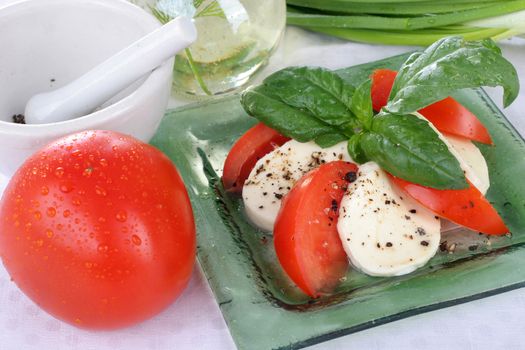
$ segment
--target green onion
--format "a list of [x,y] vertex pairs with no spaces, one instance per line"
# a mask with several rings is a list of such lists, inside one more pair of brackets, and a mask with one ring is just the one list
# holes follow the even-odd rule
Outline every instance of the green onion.
[[427,45],[445,36],[454,35],[461,35],[468,40],[475,40],[490,38],[497,40],[525,33],[525,0],[442,0],[438,1],[426,0],[350,0],[288,0],[288,24],[300,26],[310,30],[354,41],[399,45]]

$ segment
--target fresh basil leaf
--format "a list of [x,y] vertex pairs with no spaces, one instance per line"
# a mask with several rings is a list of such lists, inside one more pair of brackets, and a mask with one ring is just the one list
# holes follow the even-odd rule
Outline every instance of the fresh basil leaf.
[[339,143],[347,140],[349,138],[345,135],[341,134],[324,134],[315,138],[314,142],[322,148],[325,148],[333,146]]
[[367,130],[371,125],[373,114],[373,110],[371,96],[371,89],[372,83],[371,79],[368,79],[359,86],[354,93],[352,98],[351,109],[354,114]]
[[288,105],[272,92],[270,87],[263,85],[257,87],[248,89],[241,95],[241,103],[247,113],[272,128],[278,131],[285,136],[290,137],[300,142],[306,142],[327,134],[333,135],[341,133],[340,129],[330,125],[316,118],[307,112]]
[[356,163],[362,164],[368,162],[369,160],[366,156],[360,144],[363,133],[359,133],[352,136],[349,140],[347,145],[347,149],[349,154],[353,161],[358,162]]
[[440,189],[462,189],[468,186],[463,172],[457,159],[451,153],[446,145],[431,127],[428,122],[413,115],[405,115],[382,112],[373,119],[371,131],[363,134],[360,138],[359,145],[368,159],[376,162],[385,170],[393,175],[414,183],[429,187]]
[[500,50],[492,40],[488,39],[481,41],[468,42],[460,37],[447,37],[436,42],[423,52],[414,54],[404,63],[397,76],[392,89],[386,109],[391,112],[404,114],[413,112],[447,97],[456,90],[484,86],[502,86],[504,90],[504,107],[510,105],[518,95],[519,87],[519,82],[516,70],[501,54]]
[[290,106],[307,111],[318,119],[330,125],[339,126],[355,119],[355,117],[352,113],[350,107],[352,95],[354,91],[354,87],[342,79],[335,73],[327,69],[314,67],[289,67],[272,74],[263,81],[264,85],[271,89],[272,93],[279,97],[282,101]]

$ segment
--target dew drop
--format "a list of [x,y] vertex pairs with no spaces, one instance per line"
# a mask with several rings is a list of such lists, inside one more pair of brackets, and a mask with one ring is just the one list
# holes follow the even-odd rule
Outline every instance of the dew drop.
[[141,245],[142,241],[137,235],[132,235],[131,239],[132,243],[138,246],[139,245]]
[[82,153],[80,150],[77,149],[73,151],[70,153],[74,156],[79,158],[82,157],[83,154]]
[[93,171],[93,168],[89,167],[87,168],[85,168],[82,174],[84,177],[88,177],[88,178],[92,175]]
[[93,267],[93,263],[91,262],[85,262],[84,265],[87,269],[91,269]]
[[125,222],[127,219],[127,213],[124,211],[119,211],[116,215],[115,217],[117,221],[121,222]]
[[61,183],[59,187],[60,191],[64,193],[68,193],[72,191],[73,188],[71,184],[67,183]]
[[53,207],[49,207],[46,212],[49,217],[54,217],[56,214],[56,209]]
[[108,161],[105,159],[103,158],[99,160],[99,164],[103,167],[107,167],[108,165]]
[[104,188],[97,185],[96,187],[95,185],[95,193],[100,196],[105,197],[107,194],[106,188],[105,190]]
[[42,216],[40,211],[35,211],[34,214],[35,219],[39,220],[41,219],[41,215]]
[[110,248],[106,245],[104,244],[100,244],[102,245],[98,245],[97,250],[102,253],[104,253],[108,251],[109,249]]
[[70,210],[66,209],[65,211],[64,209],[63,215],[65,218],[69,217],[71,214]]
[[49,188],[47,186],[43,186],[41,189],[41,194],[43,195],[47,195],[49,192]]
[[47,229],[46,231],[46,235],[48,238],[52,238],[54,234],[54,233],[51,229]]
[[80,198],[77,197],[73,198],[72,203],[72,204],[76,206],[80,206],[81,205],[81,201]]
[[64,174],[64,168],[62,167],[58,167],[56,168],[54,173],[56,177],[61,178]]

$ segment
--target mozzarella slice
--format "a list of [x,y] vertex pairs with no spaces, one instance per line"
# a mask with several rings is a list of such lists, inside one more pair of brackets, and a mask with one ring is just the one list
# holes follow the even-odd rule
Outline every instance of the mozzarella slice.
[[490,185],[489,174],[486,160],[478,148],[469,140],[451,135],[443,135],[449,143],[449,147],[453,148],[457,154],[453,153],[459,161],[462,168],[465,172],[467,179],[482,193],[485,195]]
[[[490,185],[487,165],[483,156],[477,147],[469,140],[449,135],[445,135],[435,128],[433,124],[429,123],[432,129],[436,132],[439,137],[447,146],[449,150],[456,158],[460,164],[461,169],[464,171],[466,177],[482,194],[486,193]],[[427,120],[424,116],[417,112],[413,114],[421,119]]]
[[374,276],[393,276],[407,274],[424,265],[436,252],[439,246],[440,238],[440,221],[434,214],[405,195],[397,192],[390,182],[385,172],[375,163],[370,162],[360,165],[357,180],[350,185],[340,204],[340,213],[337,227],[343,246],[353,265],[364,273]]
[[251,221],[260,228],[266,231],[272,231],[280,206],[282,198],[304,174],[323,163],[338,160],[352,161],[347,152],[347,143],[343,142],[331,147],[323,149],[313,142],[302,143],[292,140],[266,155],[257,162],[244,185],[242,195],[246,213]]

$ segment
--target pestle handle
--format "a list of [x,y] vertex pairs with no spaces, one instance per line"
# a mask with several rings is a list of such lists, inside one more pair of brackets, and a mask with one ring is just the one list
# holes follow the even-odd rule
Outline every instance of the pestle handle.
[[137,80],[153,70],[175,54],[193,43],[197,37],[197,31],[191,19],[184,17],[178,17],[130,45],[80,77],[65,86],[55,90],[33,96],[26,105],[25,114],[26,124],[40,124],[64,121],[86,115]]

